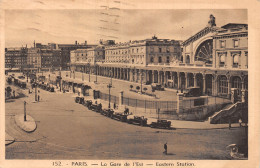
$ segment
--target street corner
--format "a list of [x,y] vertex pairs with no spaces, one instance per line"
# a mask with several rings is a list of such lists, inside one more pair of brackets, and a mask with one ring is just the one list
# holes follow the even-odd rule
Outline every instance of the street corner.
[[15,115],[14,120],[15,118],[15,122],[19,128],[20,127],[23,131],[30,133],[35,131],[37,127],[35,120],[30,116],[28,115],[26,115],[26,121],[24,121],[24,115]]
[[16,140],[6,132],[5,133],[5,144],[6,146],[11,144]]

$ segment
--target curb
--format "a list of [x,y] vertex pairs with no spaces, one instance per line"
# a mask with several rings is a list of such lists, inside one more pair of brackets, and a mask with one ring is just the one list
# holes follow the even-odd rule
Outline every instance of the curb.
[[14,143],[15,139],[6,132],[5,133],[5,146],[7,146],[13,143]]
[[26,115],[27,121],[24,121],[24,115],[20,115],[22,114],[18,115],[15,115],[14,119],[17,126],[23,130],[24,131],[28,133],[34,132],[36,130],[37,126],[36,122],[35,121],[30,115]]

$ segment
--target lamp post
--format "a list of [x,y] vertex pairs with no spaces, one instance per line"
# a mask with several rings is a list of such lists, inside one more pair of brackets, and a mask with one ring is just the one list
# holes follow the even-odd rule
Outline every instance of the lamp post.
[[112,70],[110,70],[111,82],[110,81],[111,84],[111,88],[112,86]]
[[24,121],[27,121],[26,116],[26,104],[27,104],[25,100],[24,103]]
[[112,86],[112,84],[108,84],[107,86],[109,89],[109,103],[108,107],[110,110],[111,106],[110,104],[111,100],[111,97],[110,90]]

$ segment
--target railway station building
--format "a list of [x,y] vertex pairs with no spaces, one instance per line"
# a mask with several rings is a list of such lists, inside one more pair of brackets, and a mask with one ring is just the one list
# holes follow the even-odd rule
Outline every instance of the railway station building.
[[[181,89],[186,89],[190,87],[200,87],[204,95],[227,97],[229,98],[231,94],[231,88],[237,88],[240,97],[242,90],[248,90],[248,24],[243,24],[231,23],[218,27],[215,23],[215,17],[211,15],[208,25],[195,34],[184,41],[164,39],[159,39],[155,36],[149,39],[134,41],[130,41],[126,43],[120,43],[109,45],[105,45],[102,47],[104,51],[103,61],[92,61],[89,65],[90,72],[94,74],[115,78],[128,81],[147,84],[156,83],[160,84],[168,88]],[[75,62],[72,63],[71,70],[87,72],[86,63],[78,62],[74,58]]]

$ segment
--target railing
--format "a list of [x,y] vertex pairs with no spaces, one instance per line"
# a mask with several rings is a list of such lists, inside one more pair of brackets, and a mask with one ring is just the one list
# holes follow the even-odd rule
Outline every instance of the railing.
[[[123,105],[128,105],[128,106],[141,108],[148,109],[159,109],[164,111],[175,110],[177,109],[177,102],[175,101],[153,101],[143,100],[135,99],[131,98],[123,97]],[[111,103],[114,103],[119,104],[119,97],[111,95],[110,94],[110,99]],[[104,93],[100,92],[100,99],[107,101],[109,100],[109,94]]]

